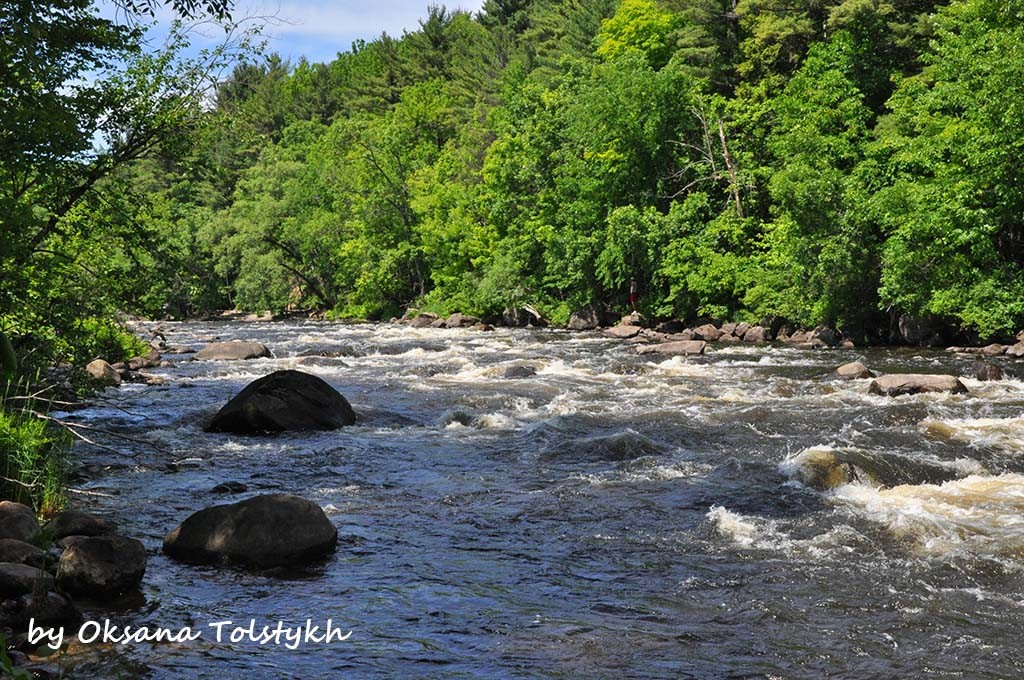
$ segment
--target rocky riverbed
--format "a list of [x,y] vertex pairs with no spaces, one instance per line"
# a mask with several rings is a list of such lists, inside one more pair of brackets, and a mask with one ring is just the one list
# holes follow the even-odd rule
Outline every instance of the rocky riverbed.
[[[83,445],[73,506],[105,518],[144,546],[148,561],[137,600],[116,608],[83,607],[83,616],[131,626],[200,627],[216,621],[327,621],[353,631],[345,641],[296,648],[237,641],[75,646],[59,662],[66,677],[192,677],[200,674],[257,677],[800,677],[1015,676],[1024,662],[1018,643],[1024,590],[1024,462],[1024,383],[1014,378],[1015,360],[1004,352],[985,357],[1006,379],[980,380],[974,356],[927,349],[859,349],[809,337],[796,344],[767,343],[749,328],[725,341],[681,329],[641,330],[626,339],[593,332],[388,324],[350,325],[291,321],[164,323],[166,346],[178,348],[144,371],[154,379],[109,387],[95,405],[65,416],[100,430],[102,448]],[[336,549],[296,565],[200,564],[165,553],[167,534],[203,508],[281,494],[301,497],[322,509],[337,535]],[[206,430],[215,413],[248,384],[281,369],[316,375],[350,402],[356,422],[336,428],[255,436]],[[247,359],[191,354],[219,341],[259,342],[270,350]],[[951,376],[946,389],[900,391],[909,377],[931,385],[938,374]],[[637,351],[670,342],[702,342],[701,352]]]

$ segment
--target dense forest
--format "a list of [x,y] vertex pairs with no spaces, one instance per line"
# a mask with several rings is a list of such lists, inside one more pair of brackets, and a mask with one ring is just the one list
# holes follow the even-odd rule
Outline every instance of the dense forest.
[[[219,309],[324,311],[330,318],[385,319],[409,309],[494,315],[511,305],[529,303],[557,323],[588,302],[623,306],[632,280],[648,318],[766,321],[839,327],[858,340],[885,341],[900,314],[938,321],[980,338],[1009,336],[1024,325],[1024,185],[1018,179],[1024,138],[1024,7],[1011,0],[488,0],[478,14],[428,7],[418,30],[342,47],[332,63],[291,62],[252,50],[253,37],[228,24],[224,47],[186,58],[187,26],[157,52],[143,49],[142,22],[103,21],[85,0],[0,4],[3,121],[0,131],[0,191],[4,236],[0,249],[0,326],[22,355],[93,357],[113,311],[178,318]],[[182,15],[225,14],[223,5],[184,3]]]

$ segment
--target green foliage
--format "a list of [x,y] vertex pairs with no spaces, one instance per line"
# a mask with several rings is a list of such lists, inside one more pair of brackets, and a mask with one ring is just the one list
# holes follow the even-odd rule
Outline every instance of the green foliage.
[[667,63],[673,52],[670,40],[681,26],[681,17],[677,14],[663,10],[652,0],[622,0],[614,16],[604,21],[597,37],[598,42],[597,53],[601,56],[611,59],[633,52],[641,54],[653,68],[658,69]]
[[7,397],[0,405],[0,498],[26,503],[42,514],[50,514],[60,509],[64,503],[64,493],[70,447],[69,435],[63,430],[30,413],[33,404],[20,401],[12,408],[11,399]]
[[1024,30],[1020,22],[1020,11],[1005,3],[974,0],[953,5],[938,14],[936,36],[922,72],[901,81],[891,103],[892,115],[880,124],[877,153],[888,162],[891,179],[871,203],[885,231],[881,296],[884,304],[915,314],[929,313],[955,318],[984,336],[1010,336],[1024,323],[1021,304],[1024,258],[1024,195],[1019,180],[1019,164],[1024,117],[1020,103],[1024,97]]
[[[6,109],[0,158],[3,218],[11,236],[0,243],[0,320],[13,339],[32,339],[18,358],[124,351],[112,341],[93,342],[80,319],[107,318],[116,310],[182,317],[227,305],[258,311],[318,308],[340,318],[385,318],[410,307],[493,315],[512,305],[531,304],[558,320],[589,301],[624,306],[631,281],[648,315],[760,320],[779,317],[802,325],[831,324],[866,336],[891,313],[941,315],[983,335],[1006,335],[1023,325],[1024,194],[1016,181],[1024,129],[1020,10],[1005,0],[913,0],[737,0],[488,0],[478,15],[430,6],[416,31],[357,43],[328,64],[290,63],[275,55],[232,62],[212,56],[228,75],[213,82],[172,54],[150,55],[138,49],[138,32],[97,19],[86,1],[59,0],[51,27],[15,35],[0,50],[20,67],[1,74]],[[10,3],[10,30],[42,21],[34,9]],[[90,156],[88,145],[97,133],[107,139],[107,150]],[[198,78],[209,98],[180,87]],[[110,64],[98,80],[77,77]]]

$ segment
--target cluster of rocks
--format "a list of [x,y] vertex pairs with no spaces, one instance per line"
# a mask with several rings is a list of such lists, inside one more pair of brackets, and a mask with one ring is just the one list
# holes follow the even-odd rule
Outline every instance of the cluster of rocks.
[[171,364],[166,361],[162,361],[160,353],[154,349],[145,356],[134,357],[125,362],[119,362],[111,364],[102,359],[96,359],[86,365],[85,370],[86,375],[100,386],[119,386],[122,382],[143,383],[150,385],[162,385],[166,381],[162,377],[148,373],[143,369],[158,367],[165,367]]
[[106,519],[80,511],[70,510],[57,514],[41,528],[32,509],[22,504],[10,501],[1,501],[0,509],[0,627],[9,641],[15,631],[23,631],[32,618],[37,625],[51,626],[76,625],[83,619],[75,601],[85,601],[101,605],[137,592],[146,570],[147,554],[141,541],[118,534],[115,526]]
[[424,312],[405,316],[400,319],[393,319],[392,322],[416,328],[467,328],[480,331],[493,331],[494,327],[490,324],[483,322],[478,318],[460,313],[454,313],[445,318],[441,318],[434,313]]
[[860,361],[843,364],[832,373],[833,377],[840,380],[850,380],[874,378],[868,387],[868,394],[896,397],[903,395],[939,392],[958,394],[968,393],[968,389],[958,377],[946,374],[891,374],[877,375]]
[[947,351],[960,354],[972,354],[987,357],[1007,356],[1018,359],[1024,358],[1024,330],[1016,335],[1017,342],[1011,345],[994,343],[979,347],[974,347],[952,346],[947,348]]
[[[0,503],[0,631],[7,641],[23,641],[30,621],[45,627],[76,627],[84,620],[77,603],[88,603],[91,609],[117,606],[127,597],[137,596],[147,567],[147,552],[141,541],[118,534],[114,524],[96,515],[74,510],[60,512],[41,528],[31,507],[5,500]],[[325,557],[337,548],[338,530],[318,505],[292,494],[259,495],[236,503],[212,506],[192,514],[166,536],[161,547],[168,556],[190,564],[230,564],[263,568],[303,564]],[[22,666],[28,658],[12,649],[12,661]],[[32,652],[32,645],[25,644],[24,651]]]
[[795,330],[784,326],[774,329],[768,326],[745,323],[725,323],[720,326],[710,323],[689,327],[678,321],[662,322],[650,329],[641,315],[636,313],[621,318],[616,325],[606,328],[603,332],[609,336],[648,346],[637,348],[639,353],[692,354],[702,354],[708,343],[740,343],[761,344],[774,341],[788,344],[800,349],[814,349],[832,347],[854,347],[851,342],[833,329],[821,327],[808,331]]

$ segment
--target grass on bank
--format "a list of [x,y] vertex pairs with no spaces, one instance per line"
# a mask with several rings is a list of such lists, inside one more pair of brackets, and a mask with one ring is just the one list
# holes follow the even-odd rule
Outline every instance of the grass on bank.
[[5,400],[0,405],[0,500],[13,500],[33,507],[38,514],[49,515],[61,509],[65,502],[71,443],[70,435],[62,429],[34,415],[26,408],[9,408]]

